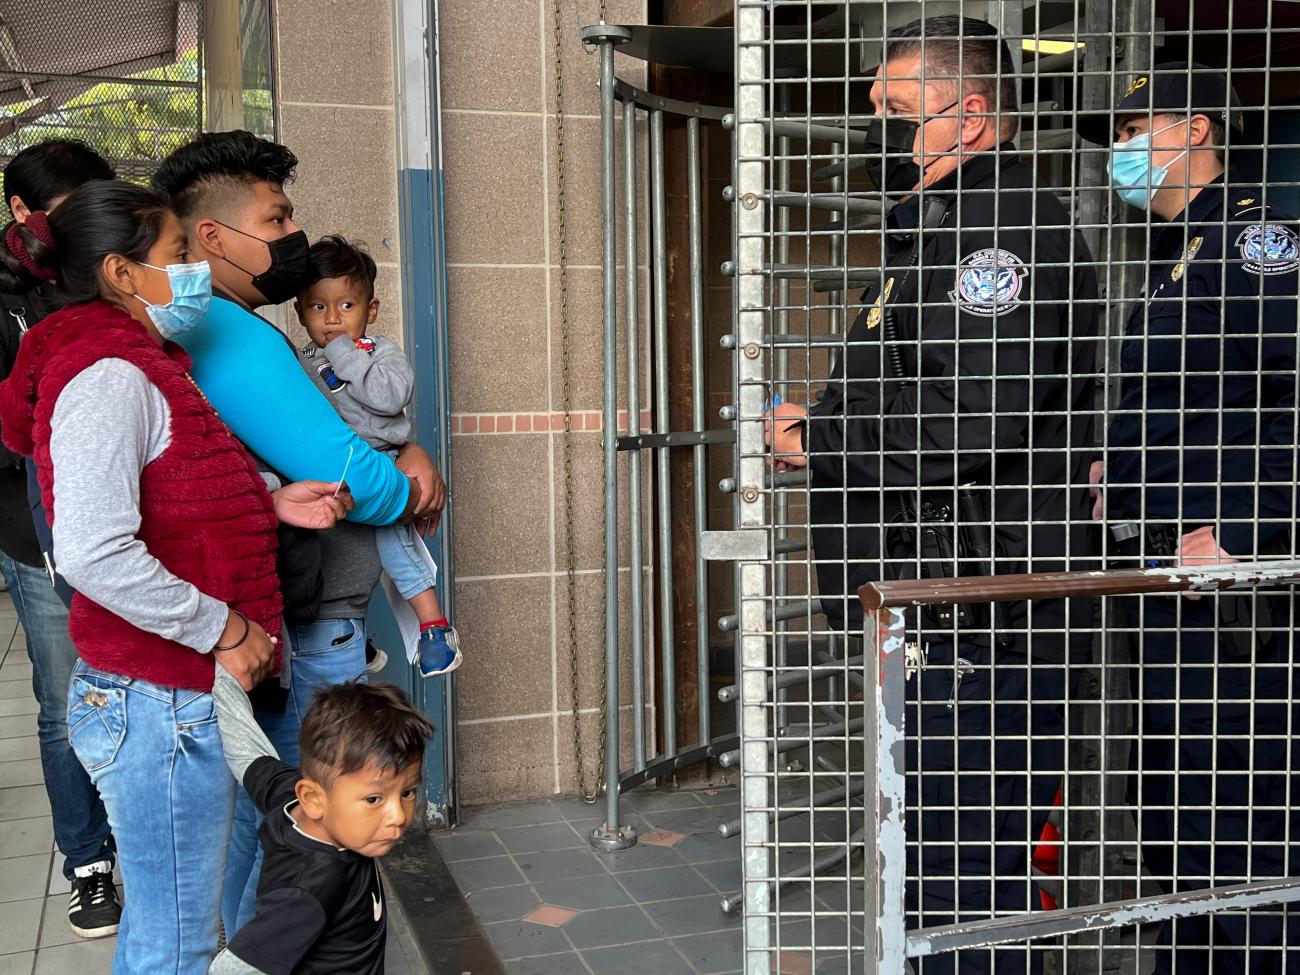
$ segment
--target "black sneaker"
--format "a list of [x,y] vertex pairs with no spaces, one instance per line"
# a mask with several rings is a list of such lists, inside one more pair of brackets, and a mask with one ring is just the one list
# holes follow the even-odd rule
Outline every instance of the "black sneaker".
[[114,884],[111,864],[105,862],[78,869],[86,872],[84,876],[73,876],[68,911],[69,923],[74,933],[83,938],[101,938],[117,933],[121,921],[122,909],[117,890]]

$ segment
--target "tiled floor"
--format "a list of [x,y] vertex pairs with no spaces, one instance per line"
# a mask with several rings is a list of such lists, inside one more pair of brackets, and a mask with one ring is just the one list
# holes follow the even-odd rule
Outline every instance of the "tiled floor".
[[[115,940],[84,941],[73,935],[66,921],[68,886],[61,873],[62,859],[54,848],[49,806],[43,785],[36,732],[36,705],[31,688],[31,667],[9,595],[0,592],[0,975],[96,975],[110,971]],[[387,972],[391,975],[423,975],[427,972],[400,907],[391,897]]]
[[[740,839],[719,837],[717,825],[738,815],[739,797],[734,789],[709,792],[632,791],[626,798],[626,820],[636,827],[642,840],[631,850],[615,854],[594,854],[585,835],[601,821],[598,809],[572,797],[467,809],[462,826],[437,838],[440,851],[512,975],[706,975],[741,971],[741,920],[720,910],[722,896],[740,889]],[[808,893],[788,889],[782,897],[781,953],[772,969],[790,975],[849,972],[848,952],[810,951]],[[823,928],[823,918],[818,916],[818,945],[848,945],[849,934],[841,916],[825,919],[842,925],[838,933]],[[819,894],[819,911],[832,915],[837,907]]]

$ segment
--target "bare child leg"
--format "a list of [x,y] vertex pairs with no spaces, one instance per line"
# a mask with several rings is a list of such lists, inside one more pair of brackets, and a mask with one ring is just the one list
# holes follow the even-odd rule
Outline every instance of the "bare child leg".
[[435,589],[430,588],[410,598],[408,602],[420,622],[422,628],[445,621],[439,598]]

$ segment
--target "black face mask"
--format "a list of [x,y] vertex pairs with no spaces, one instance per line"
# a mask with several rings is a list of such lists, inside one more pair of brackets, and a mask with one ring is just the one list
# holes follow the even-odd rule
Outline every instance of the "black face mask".
[[265,243],[271,258],[271,263],[267,270],[255,276],[228,258],[222,258],[245,273],[250,273],[252,283],[263,296],[268,304],[279,304],[297,296],[306,287],[315,281],[316,274],[311,262],[309,241],[305,233],[300,230],[273,241],[265,241],[261,238],[217,221],[222,226]]
[[[866,170],[869,179],[876,189],[886,193],[908,193],[921,182],[923,170],[911,159],[920,122],[891,117],[871,120],[863,131],[866,136]],[[941,115],[958,103],[955,102],[935,113],[933,117]]]

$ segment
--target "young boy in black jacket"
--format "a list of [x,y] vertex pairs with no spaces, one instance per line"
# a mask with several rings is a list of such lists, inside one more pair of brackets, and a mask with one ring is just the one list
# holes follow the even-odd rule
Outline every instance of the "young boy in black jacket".
[[348,682],[316,693],[300,729],[301,771],[280,761],[255,720],[245,692],[220,666],[213,693],[228,764],[265,817],[259,833],[264,855],[253,918],[235,933],[209,969],[211,975],[383,975],[387,917],[383,887],[375,860],[392,849],[415,817],[424,750],[433,729],[427,717],[415,710],[396,686]]

